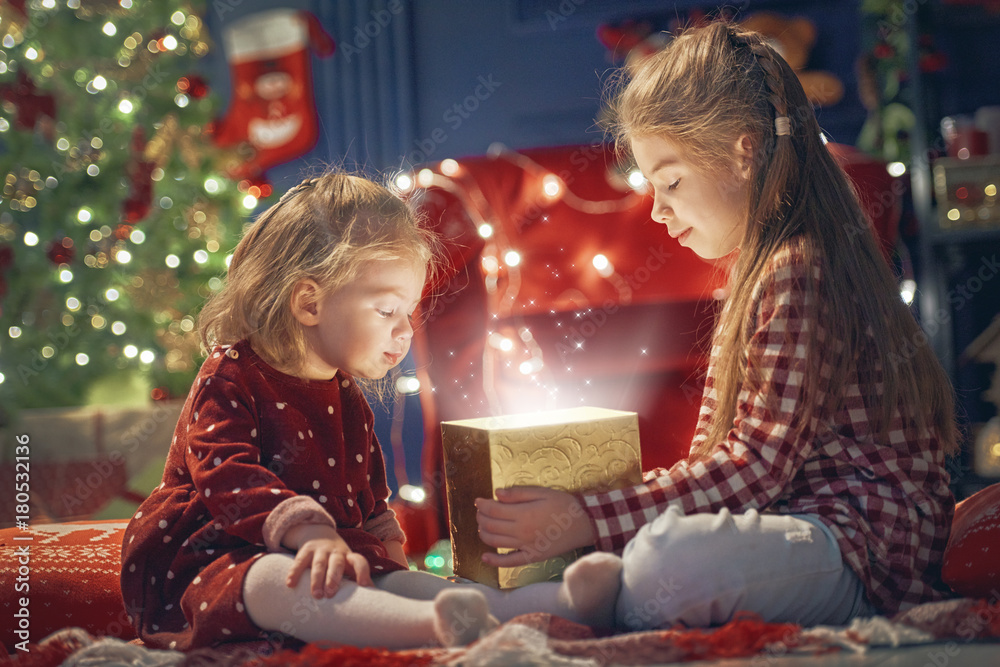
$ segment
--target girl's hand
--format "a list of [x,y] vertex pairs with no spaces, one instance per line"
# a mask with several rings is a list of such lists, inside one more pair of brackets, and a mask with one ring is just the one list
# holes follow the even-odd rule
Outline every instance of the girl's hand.
[[483,555],[483,562],[491,566],[512,567],[545,560],[577,548],[593,545],[596,539],[589,517],[575,497],[568,492],[535,486],[525,486],[496,490],[497,500],[477,498],[476,503],[480,539],[489,546],[515,549],[512,553],[502,554],[488,553]]
[[373,586],[367,561],[362,555],[352,551],[348,545],[333,528],[323,525],[300,525],[289,530],[283,542],[291,548],[296,548],[297,552],[286,582],[289,587],[295,587],[306,569],[310,570],[311,592],[314,598],[332,597],[339,589],[344,572],[351,574],[359,586]]
[[389,558],[404,566],[409,567],[409,564],[404,551],[402,543],[395,540],[391,540],[383,543],[386,549]]

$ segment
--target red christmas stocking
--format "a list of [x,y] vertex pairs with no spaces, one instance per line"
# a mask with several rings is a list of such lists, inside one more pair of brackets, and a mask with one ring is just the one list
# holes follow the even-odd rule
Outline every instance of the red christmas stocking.
[[230,68],[232,89],[231,103],[224,118],[216,122],[215,141],[219,146],[230,146],[246,142],[255,150],[254,156],[239,166],[231,175],[237,179],[258,177],[271,166],[288,161],[311,150],[318,138],[318,123],[312,87],[309,46],[323,57],[331,55],[336,45],[312,13],[287,9],[276,9],[252,14],[225,28],[224,39]]

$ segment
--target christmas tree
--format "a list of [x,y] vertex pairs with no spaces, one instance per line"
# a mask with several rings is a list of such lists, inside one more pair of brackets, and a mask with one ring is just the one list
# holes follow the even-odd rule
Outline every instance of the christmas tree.
[[226,178],[240,155],[214,149],[209,133],[220,104],[198,73],[198,62],[211,48],[202,17],[203,3],[156,0],[45,0],[0,2],[0,177],[4,178],[0,215],[0,407],[6,409],[87,404],[96,386],[139,387],[154,399],[184,395],[201,360],[195,315],[207,296],[220,287],[227,260],[252,209],[268,188]]

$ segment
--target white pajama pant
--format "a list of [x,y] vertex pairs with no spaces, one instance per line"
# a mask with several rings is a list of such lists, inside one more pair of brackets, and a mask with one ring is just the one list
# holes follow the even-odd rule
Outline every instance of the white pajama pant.
[[864,584],[842,560],[840,549],[831,531],[817,518],[806,515],[759,514],[755,509],[734,516],[728,510],[686,516],[673,506],[641,529],[623,550],[623,586],[617,603],[616,618],[619,627],[630,630],[665,628],[680,622],[692,628],[725,624],[739,611],[754,612],[768,622],[843,625],[855,616],[871,616],[875,611],[866,598]]

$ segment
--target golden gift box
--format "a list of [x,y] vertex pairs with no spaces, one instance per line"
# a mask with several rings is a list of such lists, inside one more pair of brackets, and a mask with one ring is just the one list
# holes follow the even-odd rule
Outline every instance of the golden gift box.
[[[603,491],[640,484],[642,479],[637,413],[591,407],[579,407],[562,410],[442,422],[443,452],[446,476],[450,532],[455,575],[501,589],[507,589],[557,578],[565,567],[581,554],[575,551],[542,562],[511,568],[499,568],[486,565],[481,560],[482,554],[493,550],[479,539],[474,502],[477,497],[495,498],[495,489],[528,485],[543,486],[572,492]],[[536,540],[540,547],[559,534],[569,517],[553,517],[552,526]]]

